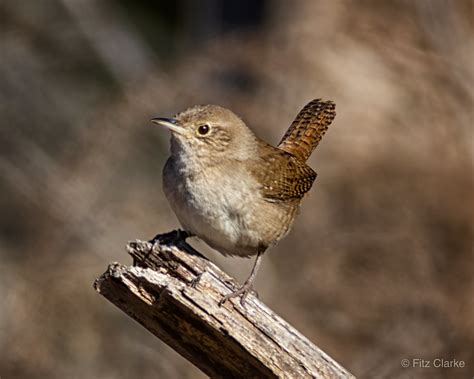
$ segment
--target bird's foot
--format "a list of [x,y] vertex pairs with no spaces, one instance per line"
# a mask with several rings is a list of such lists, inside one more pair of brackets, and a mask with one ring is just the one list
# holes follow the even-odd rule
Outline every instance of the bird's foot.
[[171,245],[171,244],[175,245],[180,242],[184,242],[187,238],[192,236],[192,233],[189,232],[184,230],[178,229],[174,230],[167,233],[159,234],[149,241],[152,245],[155,245],[155,243],[158,243],[166,245]]
[[[154,238],[148,241],[152,245],[148,254],[150,254],[153,250],[155,244],[172,245],[177,245],[186,241],[186,238],[191,237],[193,233],[179,229],[165,233],[156,235]],[[133,261],[133,266],[140,266],[141,262],[134,258]]]
[[[241,296],[240,302],[242,306],[245,306],[245,301],[248,295],[253,289],[252,283],[250,282],[245,282],[240,288],[233,292],[225,296],[219,301],[218,305],[221,306],[225,303],[230,299],[236,297]],[[255,295],[258,297],[258,294]]]
[[197,274],[195,278],[191,280],[190,285],[191,288],[196,288],[204,272],[200,272],[202,273]]

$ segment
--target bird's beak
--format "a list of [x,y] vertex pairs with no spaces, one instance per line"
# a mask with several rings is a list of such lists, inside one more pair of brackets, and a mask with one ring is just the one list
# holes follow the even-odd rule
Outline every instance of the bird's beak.
[[166,128],[171,131],[171,132],[180,134],[184,134],[185,129],[181,126],[179,124],[177,120],[172,118],[155,118],[151,119],[151,122],[155,124]]

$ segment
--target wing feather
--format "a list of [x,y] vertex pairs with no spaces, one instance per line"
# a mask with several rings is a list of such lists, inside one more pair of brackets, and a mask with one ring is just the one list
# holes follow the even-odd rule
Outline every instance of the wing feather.
[[261,190],[266,200],[274,202],[288,202],[300,200],[310,189],[317,175],[315,171],[292,155],[284,151],[267,144],[260,148],[259,161],[252,165],[253,168],[252,173],[261,184]]

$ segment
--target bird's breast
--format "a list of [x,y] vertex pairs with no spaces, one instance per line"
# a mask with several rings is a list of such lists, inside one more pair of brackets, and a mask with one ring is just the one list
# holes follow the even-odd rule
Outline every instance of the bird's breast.
[[163,183],[165,195],[183,227],[196,235],[212,247],[224,254],[246,256],[255,255],[262,244],[267,246],[280,235],[282,235],[288,212],[279,207],[264,200],[258,182],[246,169],[245,165],[237,161],[225,168],[218,166],[194,170],[187,166],[182,167],[170,158],[164,168]]

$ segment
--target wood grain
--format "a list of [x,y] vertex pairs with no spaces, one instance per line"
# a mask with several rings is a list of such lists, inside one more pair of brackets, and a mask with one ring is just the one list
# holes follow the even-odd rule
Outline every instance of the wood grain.
[[129,243],[127,250],[138,265],[129,267],[116,263],[110,264],[106,272],[95,281],[93,288],[211,377],[220,378],[351,378],[355,377],[265,305],[252,294],[248,298],[243,308],[238,299],[232,299],[219,308],[218,301],[238,285],[236,281],[184,242],[169,245],[157,243],[153,246],[149,242],[137,241]]

